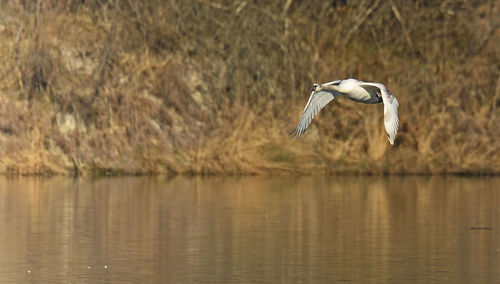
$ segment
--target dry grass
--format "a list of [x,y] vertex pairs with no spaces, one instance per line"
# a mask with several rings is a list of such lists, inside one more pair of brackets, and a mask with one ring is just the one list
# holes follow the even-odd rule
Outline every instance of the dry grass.
[[[400,174],[449,173],[500,174],[500,35],[498,21],[499,1],[447,1],[437,4],[433,1],[360,1],[346,5],[341,1],[275,1],[265,4],[252,1],[193,0],[181,1],[93,0],[87,1],[27,1],[0,3],[0,50],[3,60],[0,70],[0,172],[14,174],[228,174],[320,173]],[[293,128],[306,101],[310,84],[348,77],[384,82],[399,99],[401,127],[394,148],[386,140],[382,120],[382,106],[362,105],[341,98],[322,110],[301,141],[291,140],[287,133]]]

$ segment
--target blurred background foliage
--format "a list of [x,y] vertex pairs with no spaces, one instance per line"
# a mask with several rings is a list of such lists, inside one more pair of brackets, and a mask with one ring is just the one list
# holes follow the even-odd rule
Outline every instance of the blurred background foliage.
[[[189,173],[204,174],[329,173],[393,174],[453,173],[500,174],[500,27],[499,1],[442,1],[364,0],[358,1],[160,0],[142,1],[134,0],[2,1],[0,5],[0,112],[0,172],[12,174],[123,174]],[[309,96],[309,88],[314,83],[350,78],[384,83],[400,101],[400,129],[394,148],[387,141],[382,122],[382,105],[362,105],[340,98],[324,109],[314,120],[303,139],[296,141],[289,137]]]

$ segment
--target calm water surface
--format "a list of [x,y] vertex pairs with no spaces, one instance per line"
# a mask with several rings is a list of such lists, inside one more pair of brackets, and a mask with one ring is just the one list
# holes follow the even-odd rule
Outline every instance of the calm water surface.
[[500,283],[500,178],[424,177],[377,177],[181,178],[119,178],[94,180],[58,178],[44,179],[30,178],[14,179],[0,178],[0,282],[43,283],[100,283],[105,282],[160,283],[193,283],[198,282],[239,283],[333,283]]

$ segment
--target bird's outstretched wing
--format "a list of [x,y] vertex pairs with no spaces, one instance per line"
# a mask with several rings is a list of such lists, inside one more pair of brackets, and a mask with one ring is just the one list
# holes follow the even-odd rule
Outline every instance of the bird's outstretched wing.
[[[340,94],[333,91],[313,91],[311,94],[309,99],[305,107],[298,123],[296,127],[290,134],[298,139],[305,131],[309,125],[316,114],[325,106],[332,100]],[[328,84],[333,83],[338,81],[327,83]]]
[[396,137],[399,125],[398,111],[399,103],[395,96],[387,89],[385,85],[379,83],[359,82],[359,86],[363,87],[369,91],[374,89],[374,88],[378,89],[381,94],[384,105],[384,124],[386,131],[388,135],[388,139],[391,145],[393,145]]

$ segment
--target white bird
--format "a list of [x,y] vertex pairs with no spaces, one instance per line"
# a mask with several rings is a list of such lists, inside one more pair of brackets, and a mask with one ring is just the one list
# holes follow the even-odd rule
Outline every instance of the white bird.
[[384,103],[384,123],[390,144],[393,145],[395,140],[399,125],[398,111],[399,103],[395,96],[381,83],[359,81],[355,79],[348,79],[344,80],[338,80],[322,84],[314,84],[311,89],[311,94],[296,128],[290,133],[298,138],[303,134],[316,114],[331,101],[338,96],[342,95],[351,100],[362,103],[371,104]]

